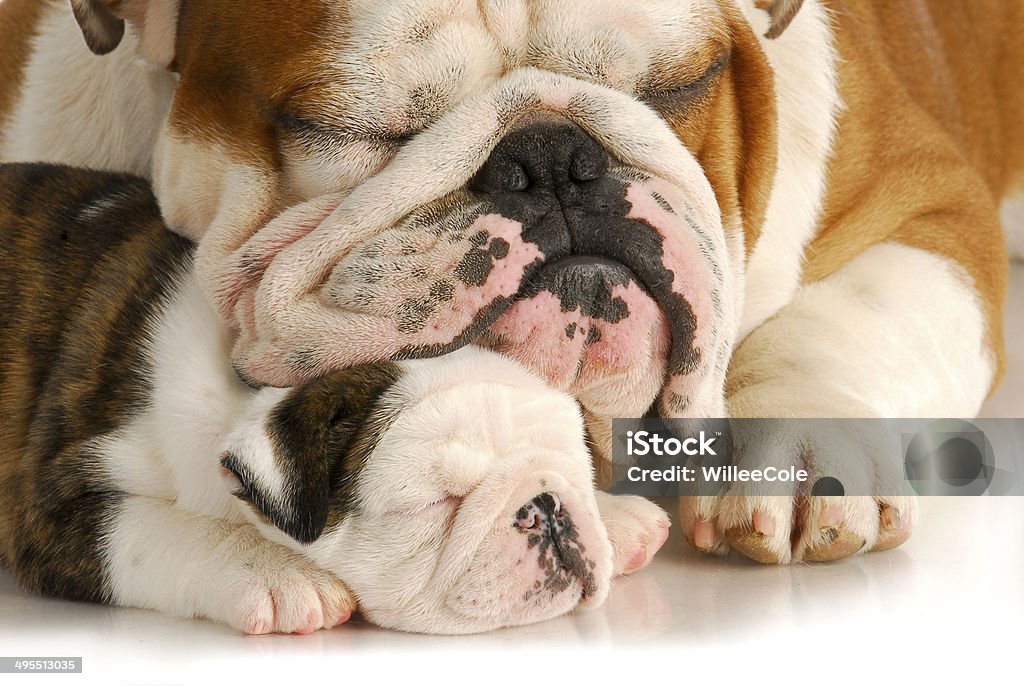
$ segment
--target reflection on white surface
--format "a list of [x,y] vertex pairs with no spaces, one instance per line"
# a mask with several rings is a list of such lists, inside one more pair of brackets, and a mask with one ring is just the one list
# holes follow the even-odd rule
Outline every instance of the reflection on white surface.
[[864,641],[899,641],[901,645],[940,645],[954,634],[969,640],[964,627],[982,627],[986,651],[997,641],[1024,635],[1024,498],[924,498],[921,525],[904,548],[831,564],[766,567],[740,560],[706,558],[687,549],[676,537],[647,570],[617,582],[605,607],[535,625],[470,637],[434,637],[387,632],[356,622],[308,636],[247,637],[211,622],[168,618],[153,612],[38,599],[21,593],[7,574],[0,575],[0,655],[84,656],[86,677],[101,678],[97,683],[168,678],[191,682],[190,672],[203,664],[250,665],[269,658],[277,668],[304,666],[318,660],[384,653],[421,656],[469,649],[482,655],[492,650],[613,648],[611,655],[642,648],[669,653],[744,645],[809,644],[827,637],[858,636]]

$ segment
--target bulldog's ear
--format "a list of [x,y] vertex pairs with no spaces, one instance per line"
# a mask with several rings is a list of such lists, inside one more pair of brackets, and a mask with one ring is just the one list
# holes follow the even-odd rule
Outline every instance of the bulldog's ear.
[[124,20],[113,13],[108,4],[97,0],[71,0],[71,4],[74,15],[82,31],[88,46],[92,52],[98,55],[103,55],[112,51],[120,44],[124,34],[125,26]]
[[378,399],[399,377],[397,366],[384,364],[358,367],[328,375],[316,381],[290,390],[281,398],[279,389],[265,389],[259,392],[265,398],[276,401],[261,412],[247,428],[236,434],[221,459],[222,466],[233,481],[234,494],[246,502],[268,522],[299,542],[308,545],[320,537],[333,518],[339,522],[348,511],[362,468],[389,422],[390,415],[378,410]]
[[771,22],[768,32],[765,34],[768,39],[776,39],[782,35],[796,16],[803,5],[804,0],[762,0],[758,5],[767,10],[770,16]]
[[163,66],[169,65],[173,60],[178,8],[178,0],[70,0],[72,10],[90,50],[97,55],[109,54],[121,44],[125,33],[126,22],[134,28],[139,37],[139,50],[146,59]]

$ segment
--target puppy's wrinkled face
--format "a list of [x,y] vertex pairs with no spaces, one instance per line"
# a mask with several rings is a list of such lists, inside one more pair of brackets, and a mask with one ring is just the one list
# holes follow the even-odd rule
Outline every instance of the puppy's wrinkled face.
[[594,500],[593,479],[579,411],[573,399],[548,388],[520,366],[496,354],[472,347],[434,360],[364,367],[337,373],[289,392],[269,388],[258,392],[247,416],[240,417],[221,463],[248,516],[267,536],[299,551],[341,578],[357,596],[362,614],[372,621],[387,628],[436,633],[468,633],[538,621],[562,614],[582,604],[599,605],[608,593],[611,573],[611,549]]
[[735,334],[743,255],[759,231],[775,168],[775,115],[771,68],[745,16],[769,9],[781,28],[801,4],[799,0],[534,0],[530,2],[447,0],[211,0],[178,4],[170,0],[78,1],[76,5],[108,5],[134,23],[146,55],[166,62],[180,80],[156,158],[154,180],[164,215],[174,229],[201,240],[198,265],[206,287],[241,335],[234,357],[240,372],[259,383],[287,386],[354,364],[443,353],[477,339],[517,359],[603,416],[638,415],[654,404],[661,414],[722,414],[725,369]]

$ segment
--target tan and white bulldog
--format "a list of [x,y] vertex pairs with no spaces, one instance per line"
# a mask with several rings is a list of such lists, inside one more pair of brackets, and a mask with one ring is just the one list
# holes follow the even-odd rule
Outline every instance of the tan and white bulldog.
[[[597,449],[607,448],[607,419],[651,412],[674,416],[972,416],[999,378],[1003,360],[1001,322],[1007,263],[999,213],[1024,215],[1012,198],[1024,169],[1024,41],[1012,30],[1024,17],[1020,0],[826,2],[822,0],[559,0],[274,1],[72,0],[4,0],[0,6],[0,159],[54,161],[149,174],[170,227],[199,242],[198,267],[204,290],[238,334],[233,355],[237,370],[253,382],[284,386],[363,361],[438,354],[477,339],[523,362],[582,400]],[[831,559],[899,544],[909,536],[915,509],[909,498],[816,498],[795,490],[793,498],[694,498],[682,503],[682,531],[701,551],[724,552],[731,546],[760,561]],[[779,461],[802,459],[814,476],[828,473],[835,461],[816,454],[810,438],[779,440]],[[842,467],[869,481],[884,468],[867,456]]]
[[597,493],[579,404],[505,356],[473,346],[436,358],[356,366],[290,389],[252,389],[239,379],[230,365],[231,333],[213,309],[194,276],[192,243],[166,230],[148,183],[140,178],[52,165],[0,165],[0,481],[0,561],[26,590],[58,597],[148,608],[179,616],[211,618],[250,633],[308,633],[345,622],[356,605],[366,619],[387,628],[455,635],[535,622],[605,601],[613,576],[636,570],[668,536],[668,516],[644,498]]

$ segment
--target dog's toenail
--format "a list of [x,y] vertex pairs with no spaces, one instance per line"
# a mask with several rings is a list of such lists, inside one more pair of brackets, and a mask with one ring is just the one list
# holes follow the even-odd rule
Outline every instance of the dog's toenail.
[[705,550],[713,548],[716,542],[716,538],[713,523],[706,521],[699,521],[695,523],[694,534],[694,544],[698,549]]
[[773,537],[776,529],[774,518],[767,514],[759,510],[755,510],[752,517],[753,524],[756,531],[767,537]]
[[894,508],[886,505],[881,512],[881,521],[882,527],[886,530],[895,530],[901,527],[901,520],[900,513]]

